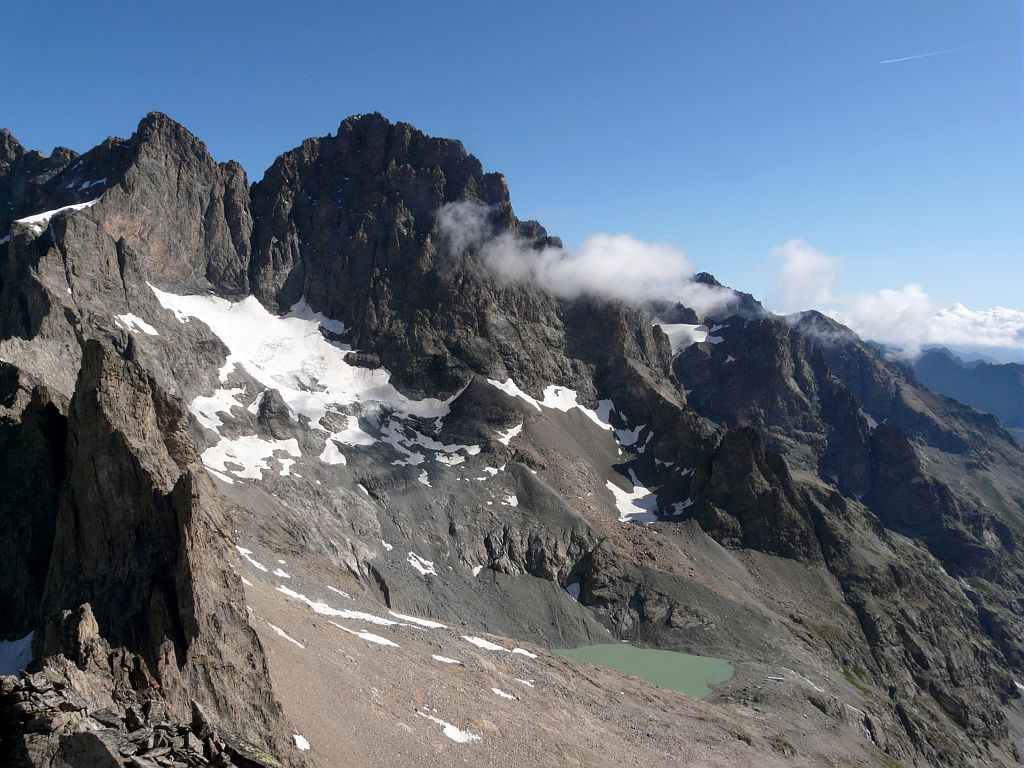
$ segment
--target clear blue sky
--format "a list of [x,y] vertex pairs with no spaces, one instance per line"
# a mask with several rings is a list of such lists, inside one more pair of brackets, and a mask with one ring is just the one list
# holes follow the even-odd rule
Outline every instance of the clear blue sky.
[[[1012,0],[824,2],[820,0],[630,2],[356,2],[50,2],[5,2],[1,121],[26,145],[47,150],[60,143],[82,151],[110,134],[128,136],[147,110],[166,111],[204,139],[217,159],[237,158],[256,179],[277,154],[308,136],[332,133],[345,115],[376,110],[433,134],[460,138],[487,168],[507,173],[518,214],[539,219],[570,244],[595,231],[623,232],[680,245],[698,265],[737,287],[763,294],[768,290],[771,248],[795,236],[844,259],[842,289],[857,292],[920,282],[936,302],[1024,308],[1024,164],[1022,157],[1021,3]],[[883,65],[879,61],[954,48],[954,53]]]

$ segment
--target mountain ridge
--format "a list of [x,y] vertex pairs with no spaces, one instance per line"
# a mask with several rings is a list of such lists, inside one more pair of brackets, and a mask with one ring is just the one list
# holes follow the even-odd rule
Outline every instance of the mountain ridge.
[[[976,759],[1019,760],[1003,707],[1017,698],[1011,674],[1021,671],[1021,528],[1020,450],[994,420],[933,396],[841,326],[815,314],[790,322],[767,315],[752,296],[701,319],[680,305],[673,319],[722,327],[719,342],[707,338],[675,352],[649,309],[592,297],[560,299],[528,283],[505,285],[488,272],[472,247],[455,251],[439,231],[435,213],[448,201],[477,200],[488,206],[490,226],[539,246],[555,242],[538,223],[517,220],[502,176],[490,173],[457,142],[432,138],[375,114],[343,121],[337,135],[311,139],[278,159],[260,182],[248,185],[240,166],[214,163],[200,141],[167,117],[154,112],[131,138],[46,162],[6,148],[0,179],[0,209],[26,215],[102,198],[89,208],[54,214],[43,227],[13,221],[0,275],[0,353],[22,377],[52,386],[60,415],[81,395],[77,372],[100,349],[149,373],[154,387],[184,401],[192,415],[187,437],[212,474],[214,494],[229,500],[243,535],[338,574],[389,608],[473,622],[500,634],[569,643],[612,637],[750,661],[718,695],[722,706],[749,706],[754,678],[776,663],[802,665],[837,687],[831,699],[815,691],[756,692],[779,717],[818,716],[837,727],[842,748],[920,764],[967,765]],[[303,382],[261,379],[270,349],[246,358],[213,322],[244,306],[250,293],[263,304],[249,313],[253,329],[305,322],[331,346]],[[358,376],[386,375],[398,393],[391,401],[330,403],[321,417],[298,392],[332,392],[321,371],[349,371]],[[208,458],[241,442],[274,448],[258,467]],[[48,407],[41,392],[11,409],[12,430],[20,435]],[[51,618],[102,598],[82,584],[46,607]],[[440,417],[400,413],[398,399],[452,401]],[[788,610],[786,574],[801,573],[817,585]],[[428,563],[448,562],[456,575],[407,573],[413,555]],[[493,587],[456,573],[473,562],[494,576]],[[651,526],[625,522],[652,496]],[[805,733],[796,739],[810,760],[822,747]],[[409,559],[381,545],[408,541]],[[0,629],[8,637],[29,625],[21,619]],[[56,540],[67,541],[68,526],[55,516]],[[151,435],[136,450],[148,456],[158,441]],[[202,307],[181,301],[184,294],[210,298]],[[232,702],[215,702],[218,713],[232,719]],[[833,621],[821,619],[834,604],[843,608]],[[302,713],[286,696],[284,712]],[[575,583],[578,601],[561,589]]]

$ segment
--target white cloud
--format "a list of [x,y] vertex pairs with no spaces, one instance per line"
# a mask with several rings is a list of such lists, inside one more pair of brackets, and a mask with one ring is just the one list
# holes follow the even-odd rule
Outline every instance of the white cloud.
[[873,294],[865,294],[836,298],[827,313],[849,326],[863,337],[904,348],[913,353],[927,340],[929,323],[933,313],[931,301],[920,285],[910,284],[901,289],[885,289]]
[[996,307],[980,310],[970,310],[962,304],[957,303],[950,307],[938,310],[933,316],[929,324],[929,340],[933,343],[938,343],[962,346],[1003,347],[1024,348],[1024,311],[1000,307]]
[[772,259],[778,263],[778,280],[775,293],[769,300],[779,312],[787,313],[825,306],[831,299],[831,287],[839,273],[842,259],[828,256],[800,238],[794,238],[772,250]]
[[898,289],[885,289],[869,294],[836,294],[832,287],[839,276],[843,259],[826,255],[802,239],[793,239],[773,249],[772,259],[778,263],[772,309],[781,313],[816,308],[848,326],[863,337],[900,348],[905,354],[914,355],[925,345],[943,345],[962,348],[1024,349],[1024,311],[999,307],[973,310],[959,303],[947,308],[937,308],[921,285],[910,284]]
[[532,282],[560,297],[573,298],[586,294],[635,303],[653,299],[678,300],[702,314],[735,298],[732,291],[692,282],[695,267],[682,250],[672,245],[645,242],[627,234],[593,234],[575,249],[550,246],[539,249],[507,232],[494,234],[488,223],[489,210],[480,204],[469,202],[457,202],[445,206],[439,213],[440,230],[450,249],[457,254],[472,249],[482,256],[484,264],[500,279],[509,282]]

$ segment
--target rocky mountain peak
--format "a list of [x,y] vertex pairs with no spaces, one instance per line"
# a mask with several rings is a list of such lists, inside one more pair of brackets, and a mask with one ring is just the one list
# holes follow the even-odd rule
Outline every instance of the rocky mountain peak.
[[25,149],[7,128],[0,128],[0,163],[7,167],[18,157],[25,154]]

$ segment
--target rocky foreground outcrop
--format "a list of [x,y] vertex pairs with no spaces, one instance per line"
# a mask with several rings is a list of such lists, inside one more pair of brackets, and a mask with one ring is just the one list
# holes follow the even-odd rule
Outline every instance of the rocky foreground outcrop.
[[122,648],[114,649],[103,639],[89,603],[76,610],[69,610],[47,627],[47,641],[52,644],[40,670],[23,677],[0,676],[0,759],[11,768],[50,765],[110,768],[128,764],[134,768],[212,766],[251,768],[279,768],[283,764],[271,754],[229,732],[221,730],[196,700],[191,702],[191,720],[181,720],[179,713],[171,711],[157,681],[150,676],[145,660]]
[[[95,339],[84,344],[81,373],[65,418],[51,412],[48,431],[39,425],[40,413],[45,414],[45,389],[36,385],[21,413],[21,423],[7,425],[15,448],[65,433],[62,445],[30,465],[29,478],[61,459],[63,474],[22,488],[23,508],[6,510],[14,531],[35,525],[24,533],[34,560],[30,566],[18,557],[4,563],[12,574],[11,611],[5,615],[5,633],[16,635],[34,626],[33,655],[44,668],[25,683],[5,682],[9,710],[2,737],[5,750],[26,752],[20,765],[50,764],[61,751],[89,749],[96,720],[112,727],[109,711],[138,713],[156,706],[161,714],[151,720],[187,722],[193,710],[215,712],[217,724],[279,756],[295,750],[285,737],[282,713],[271,691],[261,644],[247,622],[240,580],[228,569],[226,513],[197,455],[185,412],[141,367]],[[149,732],[135,751],[168,747]],[[109,734],[93,746],[131,750]],[[224,749],[206,744],[206,753]],[[43,700],[26,695],[50,694]]]

